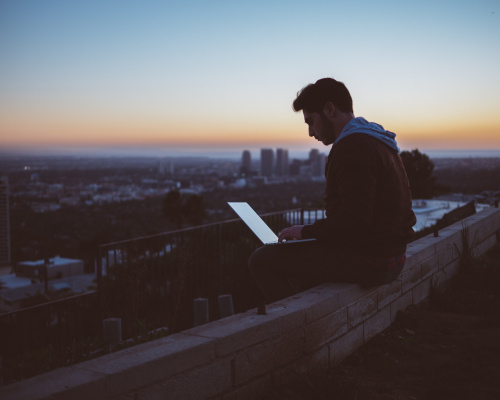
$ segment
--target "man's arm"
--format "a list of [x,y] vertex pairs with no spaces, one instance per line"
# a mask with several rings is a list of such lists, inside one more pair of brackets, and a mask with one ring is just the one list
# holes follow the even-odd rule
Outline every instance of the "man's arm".
[[[357,240],[356,238],[365,233],[371,222],[376,191],[376,178],[374,174],[375,160],[373,150],[364,136],[353,135],[339,143],[334,162],[329,166],[328,177],[335,180],[327,182],[327,195],[329,192],[331,201],[337,205],[334,209],[328,202],[328,196],[326,206],[327,218],[319,220],[311,225],[307,225],[301,233],[303,238],[316,238],[341,245],[351,243]],[[335,185],[335,199],[331,199],[333,194],[330,185]]]
[[300,240],[298,239],[302,239],[302,229],[305,225],[296,225],[284,229],[280,232],[279,236],[278,241],[281,242],[284,240],[295,239]]

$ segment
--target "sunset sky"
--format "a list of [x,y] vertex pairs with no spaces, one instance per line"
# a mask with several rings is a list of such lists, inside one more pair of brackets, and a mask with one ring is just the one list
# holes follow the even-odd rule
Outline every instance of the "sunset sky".
[[345,1],[293,0],[212,1],[50,0],[1,0],[0,5],[0,150],[19,149],[120,148],[206,150],[275,147],[294,149],[319,148],[319,144],[308,137],[302,114],[292,112],[291,104],[298,90],[319,78],[330,76],[344,82],[352,93],[355,114],[379,123],[396,134],[402,149],[500,149],[500,4],[498,0]]

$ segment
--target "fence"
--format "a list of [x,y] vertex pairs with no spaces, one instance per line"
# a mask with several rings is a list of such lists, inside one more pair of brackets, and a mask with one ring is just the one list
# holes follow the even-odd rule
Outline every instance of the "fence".
[[[167,327],[170,333],[193,327],[193,299],[201,297],[209,299],[209,310],[210,320],[218,320],[217,297],[222,294],[232,294],[236,313],[256,306],[256,300],[247,267],[248,256],[261,244],[241,220],[232,220],[104,245],[100,246],[97,264],[97,291],[58,300],[0,315],[0,355],[5,374],[0,373],[7,380],[25,377],[37,372],[79,361],[102,349],[102,322],[106,317],[122,318],[122,340],[138,337],[154,329]],[[323,211],[296,209],[263,215],[263,219],[276,232],[291,224],[304,224],[323,217]]]
[[[74,345],[83,346],[87,342],[89,352],[94,344],[92,339],[100,335],[100,327],[102,323],[97,312],[98,297],[96,292],[89,292],[82,295],[78,295],[0,315],[0,354],[5,362],[16,363],[16,357],[22,357],[22,363],[35,363],[42,357],[57,358],[63,356],[70,359],[78,354],[86,353],[84,349],[75,349]],[[61,360],[53,360],[55,364]]]
[[[217,296],[224,294],[233,294],[236,313],[255,307],[257,299],[247,268],[247,262],[250,255],[259,245],[258,241],[242,221],[238,219],[191,228],[104,245],[100,247],[97,271],[98,275],[98,290],[103,313],[102,318],[118,317],[122,319],[122,326],[124,338],[130,337],[136,334],[138,329],[146,324],[148,329],[167,327],[172,332],[192,327],[193,319],[193,298],[208,298],[210,320],[218,319]],[[294,209],[275,213],[266,214],[262,216],[268,225],[276,232],[289,225],[307,223],[323,217],[323,210]]]

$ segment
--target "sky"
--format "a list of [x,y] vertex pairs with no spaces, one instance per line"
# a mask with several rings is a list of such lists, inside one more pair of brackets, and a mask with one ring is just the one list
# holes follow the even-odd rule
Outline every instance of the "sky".
[[0,150],[25,149],[138,149],[164,152],[237,150],[279,147],[293,149],[321,148],[321,144],[308,137],[301,113],[294,113],[291,104],[302,87],[328,75],[345,83],[353,98],[355,115],[380,124],[397,134],[398,143],[403,150],[483,149],[500,150],[500,5],[499,0],[337,1],[254,0],[250,1],[88,0],[1,0],[0,5]]

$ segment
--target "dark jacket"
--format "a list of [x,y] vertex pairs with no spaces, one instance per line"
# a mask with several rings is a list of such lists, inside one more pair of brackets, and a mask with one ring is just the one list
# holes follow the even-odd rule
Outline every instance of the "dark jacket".
[[359,254],[371,257],[389,257],[404,253],[408,240],[414,233],[412,227],[417,221],[412,209],[411,194],[408,179],[401,159],[397,151],[375,138],[363,133],[353,133],[343,139],[331,148],[325,173],[326,177],[326,186],[324,200],[327,217],[303,228],[302,233],[303,238],[317,238],[326,245],[351,249]]

